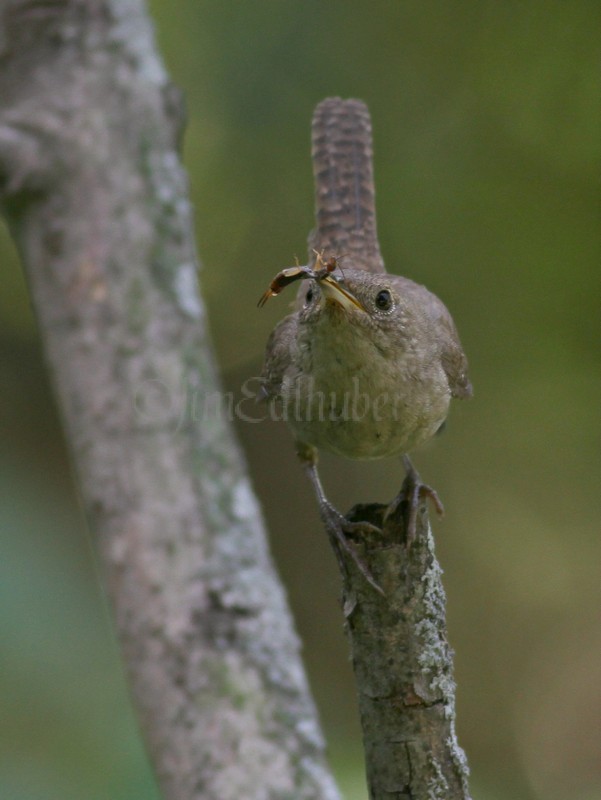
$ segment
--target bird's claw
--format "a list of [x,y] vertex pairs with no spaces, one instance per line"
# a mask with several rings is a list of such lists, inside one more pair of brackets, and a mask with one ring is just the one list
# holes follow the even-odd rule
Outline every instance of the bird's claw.
[[404,511],[405,523],[406,544],[409,548],[416,537],[417,527],[417,515],[423,500],[429,499],[440,517],[444,516],[444,507],[436,491],[430,486],[422,482],[418,472],[413,466],[409,458],[405,456],[403,460],[406,471],[406,476],[400,491],[396,498],[389,505],[384,516],[384,523],[399,510],[402,504],[406,504]]
[[384,592],[371,573],[368,567],[362,560],[348,538],[359,534],[363,537],[368,536],[382,536],[382,530],[369,522],[357,521],[350,521],[334,508],[331,504],[326,502],[320,505],[320,511],[322,520],[338,554],[341,566],[344,567],[341,550],[348,555],[370,585],[380,594],[384,597]]

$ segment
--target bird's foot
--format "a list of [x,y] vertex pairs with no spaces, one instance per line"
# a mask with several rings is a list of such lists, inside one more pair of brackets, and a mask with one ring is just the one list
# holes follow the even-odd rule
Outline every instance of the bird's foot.
[[297,452],[306,473],[313,487],[319,506],[320,515],[333,549],[335,553],[342,573],[347,575],[347,561],[344,556],[345,554],[350,558],[367,581],[378,593],[384,596],[384,592],[375,579],[368,567],[359,556],[349,539],[356,536],[364,537],[373,535],[382,536],[382,529],[368,522],[361,521],[351,521],[344,516],[330,503],[325,495],[317,470],[317,451],[311,446],[301,442],[297,442]]
[[444,507],[436,491],[430,486],[422,482],[419,474],[412,464],[408,456],[403,456],[403,463],[407,473],[400,491],[396,498],[389,505],[384,516],[384,523],[401,509],[405,522],[405,532],[406,546],[410,547],[415,538],[417,529],[417,517],[420,507],[425,499],[429,499],[433,504],[438,515],[442,517],[444,513]]
[[350,521],[344,516],[327,500],[321,500],[320,505],[320,515],[338,559],[342,570],[346,571],[346,565],[343,557],[343,553],[349,556],[360,572],[370,585],[380,594],[384,597],[384,592],[373,576],[367,565],[362,560],[349,539],[357,537],[382,536],[382,530],[369,522],[359,521]]

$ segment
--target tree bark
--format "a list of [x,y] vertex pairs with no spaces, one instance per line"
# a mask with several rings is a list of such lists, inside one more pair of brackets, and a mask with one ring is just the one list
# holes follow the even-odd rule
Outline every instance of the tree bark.
[[339,796],[324,759],[322,738],[299,655],[299,643],[265,543],[262,519],[241,456],[224,413],[208,403],[220,392],[197,288],[196,259],[185,179],[177,153],[182,126],[181,100],[165,74],[141,0],[4,0],[0,9],[0,188],[3,207],[26,268],[40,331],[81,490],[86,515],[98,546],[103,578],[112,606],[138,716],[165,800],[225,800],[282,798],[336,800]]
[[[383,592],[383,597],[371,587],[347,553],[341,548],[344,616],[358,692],[370,800],[469,800],[467,761],[455,735],[455,686],[453,678],[452,652],[447,639],[444,590],[425,504],[420,510],[415,540],[408,547],[405,535],[406,502],[399,504],[397,512],[385,518],[387,506],[376,504],[357,506],[346,516],[352,521],[370,521],[382,534],[352,543]],[[368,108],[360,101],[329,98],[317,106],[313,121],[313,163],[316,203],[316,229],[309,235],[310,248],[337,254],[348,253],[348,265],[374,272],[385,271],[376,232],[375,191],[373,179],[371,126]]]

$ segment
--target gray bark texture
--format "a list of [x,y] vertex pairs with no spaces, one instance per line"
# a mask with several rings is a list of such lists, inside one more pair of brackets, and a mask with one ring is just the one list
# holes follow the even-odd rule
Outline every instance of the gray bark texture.
[[190,408],[219,389],[197,288],[196,261],[186,183],[177,152],[182,123],[181,103],[158,57],[142,0],[2,0],[0,7],[0,194],[4,211],[25,265],[40,329],[89,524],[94,535],[140,723],[165,800],[336,800],[340,797],[324,760],[322,738],[299,655],[299,643],[267,549],[261,516],[241,456],[227,424],[218,414],[195,421]]
[[[370,586],[353,561],[342,549],[343,608],[358,693],[370,800],[469,800],[467,761],[455,734],[455,689],[452,654],[447,638],[444,590],[425,504],[420,509],[415,540],[407,547],[405,533],[407,502],[402,500],[394,514],[385,517],[387,506],[376,504],[357,506],[346,516],[351,521],[369,521],[382,533],[353,542],[354,547],[384,593],[383,597]],[[361,101],[327,98],[317,107],[313,121],[313,163],[316,203],[316,227],[309,237],[310,248],[325,249],[327,255],[348,253],[354,267],[377,272],[384,269],[376,232],[375,193],[373,178],[371,125],[368,109]]]

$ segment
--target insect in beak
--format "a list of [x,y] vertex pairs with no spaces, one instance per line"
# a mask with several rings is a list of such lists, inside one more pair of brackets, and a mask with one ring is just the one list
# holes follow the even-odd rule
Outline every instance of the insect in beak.
[[299,264],[297,258],[295,266],[283,269],[275,276],[270,285],[258,301],[258,307],[262,307],[270,298],[278,295],[290,283],[308,278],[321,282],[328,278],[333,271],[339,266],[338,262],[342,256],[338,257],[330,257],[324,261],[323,250],[320,252],[314,250],[316,257],[315,267],[303,266]]
[[293,282],[309,277],[313,277],[313,270],[306,266],[298,265],[284,269],[275,276],[270,285],[258,301],[258,307],[264,306],[268,299],[277,295],[288,285]]

